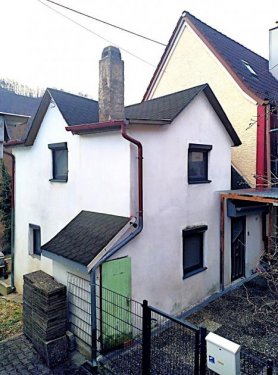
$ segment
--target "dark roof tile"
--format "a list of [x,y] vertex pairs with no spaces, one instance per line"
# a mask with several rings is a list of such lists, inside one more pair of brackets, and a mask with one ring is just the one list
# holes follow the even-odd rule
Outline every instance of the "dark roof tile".
[[196,87],[195,87],[153,99],[137,104],[125,107],[125,114],[127,119],[146,120],[168,120],[172,121],[200,92],[204,90],[207,85],[201,85]]
[[72,94],[63,91],[47,88],[50,94],[58,106],[64,118],[68,125],[86,124],[91,123],[95,123],[99,121],[98,112],[98,102],[87,98]]
[[[269,73],[268,61],[254,52],[235,41],[213,28],[209,26],[188,12],[187,11],[186,16],[208,41],[226,61],[241,80],[244,81],[251,91],[262,99],[273,99],[278,97],[278,82],[270,72]],[[246,61],[256,73],[257,76],[252,75],[246,66],[243,61]]]
[[106,214],[87,211],[81,211],[75,218],[54,237],[41,248],[44,250],[53,253],[57,255],[81,264],[87,266],[94,258],[115,236],[129,221],[131,218]]

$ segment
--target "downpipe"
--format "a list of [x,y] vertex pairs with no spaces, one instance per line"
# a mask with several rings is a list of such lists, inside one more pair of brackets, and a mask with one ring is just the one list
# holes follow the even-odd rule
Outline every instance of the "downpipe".
[[90,273],[91,301],[91,335],[92,339],[91,358],[91,364],[93,367],[97,367],[97,311],[96,280],[96,276],[97,268],[101,266],[104,262],[116,253],[128,243],[136,237],[143,229],[143,148],[141,143],[137,140],[128,135],[126,131],[127,121],[123,120],[121,124],[121,133],[123,137],[130,142],[136,145],[138,152],[137,151],[138,165],[138,219],[133,225],[136,229],[126,237],[119,242],[114,246],[95,264]]

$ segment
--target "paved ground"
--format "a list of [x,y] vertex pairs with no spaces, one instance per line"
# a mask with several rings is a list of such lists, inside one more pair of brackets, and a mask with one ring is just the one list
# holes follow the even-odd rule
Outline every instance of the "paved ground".
[[47,367],[32,346],[29,340],[22,334],[14,337],[0,342],[0,375],[73,375],[85,375],[90,373],[81,367],[81,361],[77,354],[75,355],[64,364],[52,370]]

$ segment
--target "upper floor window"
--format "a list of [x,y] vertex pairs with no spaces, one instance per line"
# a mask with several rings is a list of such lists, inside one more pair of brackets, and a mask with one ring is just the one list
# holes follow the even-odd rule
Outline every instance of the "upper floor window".
[[67,143],[65,142],[60,142],[62,143],[57,143],[49,144],[48,147],[52,152],[52,179],[49,180],[51,181],[64,182],[67,182],[68,178],[68,154]]
[[29,254],[32,255],[41,255],[41,230],[40,226],[32,224],[29,224]]
[[208,178],[208,154],[212,147],[211,145],[195,144],[189,144],[188,155],[188,184],[206,183],[211,182]]

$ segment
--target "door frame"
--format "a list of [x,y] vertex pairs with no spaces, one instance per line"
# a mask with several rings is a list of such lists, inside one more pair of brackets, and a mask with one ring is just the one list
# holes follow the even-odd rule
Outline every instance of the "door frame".
[[[246,216],[241,216],[237,217],[232,217],[231,220],[231,280],[232,282],[242,277],[245,277],[245,270],[246,248]],[[242,229],[238,236],[237,236],[235,240],[233,238],[235,222],[239,222],[240,220],[242,223]],[[237,252],[236,251],[234,247],[235,245],[235,241],[240,241],[241,245],[239,249],[240,253],[237,260],[235,252]]]

